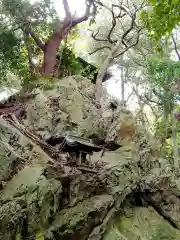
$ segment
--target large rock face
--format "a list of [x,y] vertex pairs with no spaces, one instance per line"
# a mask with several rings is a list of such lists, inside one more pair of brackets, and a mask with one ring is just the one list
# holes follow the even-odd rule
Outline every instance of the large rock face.
[[[135,137],[136,133],[136,128],[135,121],[131,113],[127,110],[123,110],[119,107],[114,111],[108,107],[109,104],[107,95],[104,96],[104,113],[100,116],[98,107],[95,102],[94,86],[91,81],[80,76],[73,76],[62,79],[51,84],[50,88],[39,87],[34,89],[30,97],[22,97],[11,99],[3,105],[2,103],[0,106],[0,115],[15,111],[16,116],[21,116],[21,122],[26,128],[30,130],[38,136],[39,135],[44,139],[51,137],[69,133],[81,137],[88,138],[92,136],[105,139],[108,141],[115,141],[121,145],[127,145],[130,150],[132,149],[131,143]],[[0,179],[8,180],[17,172],[19,168],[23,168],[25,162],[31,163],[34,162],[42,164],[47,162],[47,157],[43,154],[39,154],[39,149],[37,152],[37,146],[28,140],[28,138],[8,123],[1,119],[0,129],[1,135],[0,141],[3,142],[1,146],[2,150],[0,156],[1,161],[0,168]]]
[[62,133],[68,133],[75,134],[82,137],[88,137],[92,135],[96,135],[99,137],[105,137],[108,128],[112,120],[112,113],[110,109],[108,114],[102,118],[98,113],[98,109],[95,104],[94,85],[92,85],[91,81],[87,79],[80,76],[73,76],[75,77],[64,78],[54,84],[50,90],[36,89],[35,92],[35,97],[27,102],[26,116],[25,125],[31,128],[44,137],[48,137],[50,135],[54,135]]
[[[146,203],[160,209],[161,214],[168,219],[179,229],[180,215],[175,216],[175,209],[180,209],[180,203],[178,199],[179,190],[178,186],[179,178],[172,177],[171,167],[165,161],[161,162],[157,156],[151,143],[146,136],[144,131],[138,128],[132,114],[127,110],[119,107],[114,111],[108,108],[107,98],[104,102],[104,113],[100,116],[95,100],[94,87],[89,80],[76,76],[63,79],[55,83],[48,89],[37,87],[31,97],[12,101],[0,106],[0,158],[1,162],[0,167],[1,192],[0,199],[0,239],[5,240],[18,239],[20,233],[27,240],[40,238],[44,235],[46,239],[69,240],[101,240],[109,222],[120,210],[126,199],[133,194],[140,194]],[[113,162],[110,155],[106,154],[106,162],[111,163],[92,172],[70,165],[57,163],[54,153],[46,152],[48,146],[42,144],[46,138],[68,133],[74,134],[80,137],[89,137],[94,136],[110,141],[114,141],[122,146],[115,153]],[[15,111],[16,118],[3,114]],[[127,238],[126,229],[121,232]],[[172,236],[180,235],[174,230]],[[168,188],[173,183],[173,189]]]
[[144,207],[136,207],[132,209],[129,209],[129,212],[124,216],[118,218],[111,226],[107,232],[103,239],[106,240],[119,240],[123,239],[132,240],[176,240],[180,239],[180,231],[179,231],[172,227],[170,223],[168,222],[161,216],[151,207],[146,208]]

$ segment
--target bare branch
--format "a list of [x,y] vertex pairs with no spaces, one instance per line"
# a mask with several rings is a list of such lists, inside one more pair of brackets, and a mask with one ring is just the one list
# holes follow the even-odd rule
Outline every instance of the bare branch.
[[132,97],[133,97],[134,93],[133,89],[132,91],[127,98],[126,100],[127,104]]
[[[125,5],[122,6],[122,2],[120,5],[112,5],[112,9],[111,9],[98,1],[99,0],[94,0],[102,7],[104,7],[110,11],[112,16],[112,25],[107,37],[108,42],[114,45],[109,52],[107,57],[101,67],[96,80],[96,90],[95,95],[97,101],[100,105],[102,109],[103,102],[101,105],[102,89],[102,81],[107,70],[109,66],[113,61],[113,60],[121,55],[122,55],[138,43],[140,34],[141,28],[138,27],[136,23],[136,17],[137,13],[139,10],[142,6],[140,6],[140,8],[136,8],[133,14],[130,11],[128,7],[127,9]],[[112,36],[112,34],[116,26],[118,20],[125,16],[126,15],[128,15],[131,19],[130,27],[126,30],[122,36],[118,41],[113,41]],[[126,43],[126,38],[129,33],[134,29],[136,29],[137,35],[135,40],[131,45],[127,44],[132,41],[131,40],[130,38]],[[118,15],[115,15],[114,8],[118,8],[120,11]],[[126,47],[119,52],[120,47],[121,49],[122,44]],[[98,32],[97,32],[94,37],[95,41],[97,38]],[[103,49],[103,47],[101,47],[94,52],[96,52],[99,50]],[[105,42],[107,41],[102,40]]]
[[128,46],[122,51],[113,58],[115,58],[119,57],[119,56],[124,54],[126,52],[131,48],[135,46],[136,46],[139,41],[139,34],[141,30],[140,28],[137,32],[137,36],[136,41],[132,44]]
[[150,102],[154,103],[158,105],[163,105],[161,103],[151,99],[146,95],[145,94],[145,98]]
[[117,42],[117,40],[113,41],[111,37],[112,32],[113,34],[114,29],[116,26],[116,18],[115,18],[113,10],[111,11],[112,15],[112,26],[109,32],[107,37],[108,41],[112,44],[116,42]]
[[28,53],[29,67],[30,72],[34,72],[32,71],[36,68],[35,67],[33,63],[32,48],[30,44],[29,39],[30,36],[28,31],[26,30],[24,30],[24,38],[27,48]]
[[90,14],[90,10],[92,5],[94,1],[95,0],[86,0],[86,10],[84,15],[83,16],[76,19],[72,21],[72,27],[77,25],[77,24],[85,21],[88,20]]
[[[122,6],[122,2],[121,5],[112,4],[112,7],[110,8],[106,6],[106,5],[101,2],[97,1],[94,1],[98,4],[102,7],[103,7],[109,11],[110,11],[110,12],[112,16],[112,24],[111,29],[110,29],[108,34],[107,39],[101,40],[102,41],[108,41],[112,44],[117,43],[117,40],[113,40],[111,35],[112,35],[113,32],[116,26],[117,22],[118,19],[123,18],[126,14],[127,16],[127,9],[126,9]],[[115,17],[114,8],[119,8],[120,10],[119,14],[116,16]],[[97,34],[100,32],[96,33],[96,37],[97,35]],[[95,37],[94,39],[96,40]],[[123,14],[122,12],[123,10]]]
[[136,13],[137,13],[136,11],[132,17],[131,21],[131,25],[130,25],[129,29],[126,30],[122,37],[122,43],[125,39],[125,38],[131,31],[134,27],[135,22],[136,18]]
[[97,36],[99,33],[99,27],[96,33],[93,32],[95,31],[90,30],[90,29],[88,30],[92,32],[92,35],[91,35],[93,39],[97,41],[108,42],[108,40],[107,39],[103,39],[97,38]]
[[111,12],[112,18],[112,26],[108,34],[107,39],[106,41],[110,41],[108,42],[112,44],[116,42],[118,41],[113,41],[111,38],[111,34],[112,34],[116,25],[116,19],[113,8],[113,4],[112,7],[112,9],[111,9],[102,3],[101,2],[101,6],[102,6]]
[[176,41],[173,35],[172,36],[172,40],[174,45],[174,49],[179,60],[180,60],[180,54],[178,50]]
[[[112,26],[109,32],[107,37],[109,41],[111,44],[116,43],[117,43],[117,40],[112,40],[111,35],[113,32],[115,28],[117,23],[117,19],[122,18],[126,15],[126,12],[122,13],[122,10],[124,10],[122,6],[114,5],[113,3],[112,7],[112,11],[111,9],[110,11],[112,15]],[[118,7],[120,10],[119,14],[116,16],[115,17],[114,11],[114,7]]]
[[114,7],[118,8],[122,11],[123,11],[127,14],[129,14],[129,10],[123,6],[122,7],[122,3],[121,1],[121,5],[113,4],[112,7],[113,5],[113,9]]
[[41,40],[36,34],[30,27],[28,24],[26,27],[26,30],[31,36],[34,40],[38,47],[43,51],[45,50],[45,45]]
[[63,0],[63,2],[64,10],[66,14],[66,18],[68,18],[70,20],[72,17],[69,5],[68,0]]
[[100,47],[93,51],[88,54],[91,55],[101,50],[106,49],[110,49],[110,50],[112,49],[108,46],[104,46]]

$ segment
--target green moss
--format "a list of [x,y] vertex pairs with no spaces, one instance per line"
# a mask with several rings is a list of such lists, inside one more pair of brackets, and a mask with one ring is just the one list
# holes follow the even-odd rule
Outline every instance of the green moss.
[[15,240],[20,240],[20,234],[17,235]]
[[44,240],[44,236],[42,232],[38,232],[36,235],[36,239],[34,240]]
[[[44,240],[44,234],[42,232],[38,232],[35,237],[35,240]],[[20,240],[21,238],[20,234],[17,235],[15,240]]]
[[[52,225],[48,231],[51,232],[57,232],[62,235],[65,234],[64,230],[64,228],[66,232],[71,231],[76,231],[79,227],[82,228],[91,217],[91,214],[95,212],[97,213],[98,212],[100,216],[105,212],[112,203],[113,201],[112,196],[108,195],[99,195],[79,203],[75,206],[71,208],[64,209],[61,211],[56,215],[55,220],[52,224]],[[94,219],[91,220],[94,221]]]
[[111,228],[106,235],[105,234],[104,240],[128,240],[124,237],[126,236],[123,236],[117,227],[114,226],[112,227]]
[[104,238],[104,240],[112,239],[117,240],[125,239],[126,240],[176,240],[180,239],[180,232],[172,227],[169,223],[165,220],[151,207],[145,208],[141,207],[137,207],[133,209],[131,209],[131,214],[130,212],[127,216],[123,216],[118,219],[111,225]]
[[42,171],[43,168],[41,167],[34,167],[30,168],[25,168],[15,176],[13,178],[7,185],[5,189],[3,190],[2,195],[2,199],[4,200],[8,199],[12,199],[13,197],[14,196],[21,191],[23,191],[27,188],[32,187],[30,188],[34,188],[36,185],[37,180],[40,178]]

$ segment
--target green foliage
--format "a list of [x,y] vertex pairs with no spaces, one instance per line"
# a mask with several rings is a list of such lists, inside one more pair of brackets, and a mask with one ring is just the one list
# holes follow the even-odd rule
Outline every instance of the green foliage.
[[[26,24],[31,22],[33,31],[44,41],[47,40],[54,28],[57,23],[58,16],[55,10],[51,0],[36,1],[32,4],[30,0],[2,0],[0,3],[0,18],[1,22],[0,27],[0,84],[6,86],[8,82],[6,78],[8,72],[12,73],[19,77],[22,81],[22,86],[29,79],[31,78],[29,71],[29,64],[27,48],[26,44],[24,42],[24,35],[22,30]],[[42,59],[42,52],[37,46],[31,37],[30,42],[32,49],[32,54],[35,59],[40,60]]]
[[[24,40],[23,28],[27,25],[28,22],[38,37],[45,43],[54,30],[61,22],[51,0],[47,0],[37,1],[32,4],[30,0],[2,0],[0,3],[1,6],[0,11],[0,19],[2,19],[2,25],[0,29],[0,64],[1,62],[0,71],[0,79],[2,79],[2,84],[6,84],[4,80],[8,72],[8,71],[20,77],[23,87],[30,87],[37,86],[37,80],[40,76],[32,76],[29,71],[29,63],[27,47]],[[78,29],[77,27],[72,30],[67,39],[64,40],[59,50],[59,66],[56,66],[58,70],[58,76],[62,77],[70,75],[80,74],[83,70],[83,68],[77,60],[73,44],[74,41],[79,37],[78,33]],[[33,59],[40,63],[42,62],[43,54],[40,48],[38,47],[33,38],[29,38],[29,42],[31,46],[32,54]],[[49,88],[49,79],[45,83]]]
[[[166,158],[171,159],[173,158],[173,154],[172,131],[172,120],[171,116],[168,116],[167,121],[168,122],[165,122],[163,117],[158,120],[154,123],[154,127],[155,137],[160,141],[162,149],[161,150],[162,153]],[[177,133],[177,144],[179,147],[180,143],[180,121],[177,121],[176,129]],[[180,104],[176,106],[176,111],[178,112],[179,107],[180,109]]]
[[83,76],[87,76],[88,78],[94,82],[96,81],[94,79],[95,77],[98,73],[99,69],[98,68],[94,69],[93,70],[91,65],[88,66],[82,69],[81,73]]
[[149,58],[147,62],[147,67],[148,81],[150,84],[150,86],[158,99],[159,102],[163,108],[165,113],[168,115],[170,113],[174,106],[176,102],[176,97],[177,97],[171,90],[171,86],[174,80],[175,79],[180,76],[180,62],[176,62],[169,59],[162,59],[155,57],[151,58]]
[[152,39],[156,41],[160,40],[163,36],[168,35],[170,34],[175,27],[179,24],[180,20],[180,0],[148,0],[152,7],[150,10],[143,11],[141,14],[141,18]]
[[47,0],[35,1],[32,5],[31,1],[25,0],[2,0],[3,13],[12,17],[11,22],[12,23],[19,25],[23,24],[23,23],[27,22],[28,19],[33,19],[33,23],[35,24],[40,22],[43,23],[52,23],[56,18],[57,20],[57,14],[54,8],[51,0]]
[[28,89],[32,89],[37,88],[43,89],[45,90],[52,89],[53,85],[56,81],[58,79],[51,77],[47,76],[43,76],[36,74],[30,74],[26,76],[22,81],[22,86],[24,90]]
[[15,74],[23,76],[27,71],[27,58],[24,57],[26,56],[23,56],[21,39],[16,36],[15,33],[7,29],[5,30],[1,25],[0,30],[0,83],[4,82],[4,79],[6,79],[6,75],[8,71]]
[[69,75],[74,75],[79,74],[82,69],[81,65],[77,60],[76,54],[74,49],[72,45],[70,44],[64,44],[61,49],[60,58],[59,74],[59,77],[63,77]]
[[177,133],[180,128],[179,122],[177,122],[176,129],[172,129],[173,127],[172,116],[172,112],[174,112],[175,107],[177,104],[177,95],[171,91],[171,87],[174,80],[180,76],[180,62],[176,62],[169,59],[149,58],[147,64],[147,69],[149,86],[150,86],[159,104],[159,107],[162,108],[164,115],[157,121],[156,121],[154,126],[155,134],[160,143],[161,147],[161,151],[165,157],[169,159],[173,159],[173,145],[172,138],[174,138],[174,133],[177,134],[176,139],[178,139],[178,133]]
[[77,26],[71,33],[68,37],[68,39],[64,41],[61,45],[61,47],[59,53],[59,57],[60,63],[59,68],[58,75],[60,78],[68,75],[77,75],[79,74],[83,76],[87,77],[92,80],[94,80],[95,75],[98,73],[98,68],[87,63],[86,64],[88,66],[84,66],[85,64],[81,63],[78,58],[75,51],[73,43],[74,43],[74,40],[76,40],[80,37],[77,30]]

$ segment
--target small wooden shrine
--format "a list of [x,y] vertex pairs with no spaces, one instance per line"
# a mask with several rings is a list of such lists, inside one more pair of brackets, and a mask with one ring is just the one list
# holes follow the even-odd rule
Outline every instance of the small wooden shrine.
[[[54,146],[59,149],[60,152],[65,153],[69,153],[73,162],[76,162],[77,165],[86,164],[88,164],[91,160],[91,156],[93,153],[94,152],[100,152],[103,148],[103,146],[100,146],[93,144],[91,140],[71,135],[66,135],[68,136],[64,136],[52,137],[47,140],[47,143],[51,145],[52,146]],[[87,160],[87,156],[88,154],[88,158]]]

